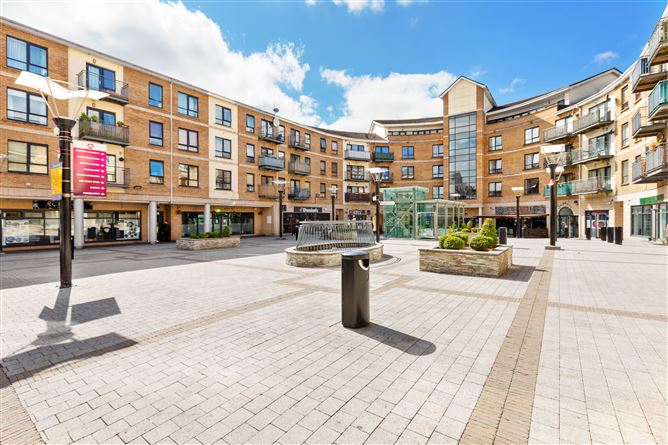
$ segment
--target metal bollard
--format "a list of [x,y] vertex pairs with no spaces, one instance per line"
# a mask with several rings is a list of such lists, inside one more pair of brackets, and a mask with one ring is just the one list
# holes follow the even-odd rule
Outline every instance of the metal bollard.
[[607,239],[608,243],[613,243],[614,241],[614,227],[607,227]]
[[502,245],[506,245],[507,243],[507,228],[505,227],[500,227],[498,232],[499,240],[499,244]]
[[344,327],[353,328],[360,328],[368,325],[370,321],[369,288],[369,256],[367,252],[353,250],[342,253],[341,263],[342,269],[342,323]]
[[591,238],[591,228],[585,228],[585,235],[587,240],[590,240]]
[[621,227],[615,227],[615,244],[622,245],[623,237],[623,228]]
[[607,228],[599,228],[598,232],[599,232],[600,239],[603,241],[606,241],[607,237]]

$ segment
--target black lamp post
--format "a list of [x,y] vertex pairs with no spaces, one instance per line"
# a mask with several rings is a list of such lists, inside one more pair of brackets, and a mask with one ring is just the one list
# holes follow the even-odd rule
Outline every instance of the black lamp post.
[[375,184],[375,198],[376,214],[375,218],[376,224],[376,243],[380,243],[380,205],[379,184],[383,171],[384,170],[378,167],[368,168],[368,170]]
[[521,230],[520,209],[520,198],[524,189],[521,187],[512,187],[512,190],[516,198],[516,238],[522,238]]
[[335,200],[337,196],[337,192],[338,190],[336,186],[332,186],[328,189],[330,190],[331,202],[331,221],[335,221]]
[[557,232],[557,204],[556,181],[556,173],[557,163],[549,163],[550,175],[550,220],[550,246],[556,246]]
[[284,240],[283,233],[282,219],[283,211],[283,197],[284,191],[283,186],[284,182],[280,181],[273,182],[278,185],[278,191],[279,213],[279,219],[278,223],[279,227],[279,235],[277,240]]

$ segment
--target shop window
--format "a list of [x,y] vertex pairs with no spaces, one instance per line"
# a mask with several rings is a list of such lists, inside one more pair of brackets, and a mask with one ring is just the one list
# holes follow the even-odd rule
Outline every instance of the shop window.
[[90,211],[84,213],[84,238],[85,242],[102,242],[121,241],[140,240],[141,214],[139,211]]
[[59,243],[59,211],[47,211],[7,210],[1,212],[2,220],[2,247],[8,247],[38,245],[47,245]]

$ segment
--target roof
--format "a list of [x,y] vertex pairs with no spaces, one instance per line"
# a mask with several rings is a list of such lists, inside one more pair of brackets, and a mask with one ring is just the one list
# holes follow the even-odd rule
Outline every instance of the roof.
[[496,102],[490,91],[486,85],[471,79],[465,76],[460,75],[457,79],[448,86],[439,96],[441,99],[447,93],[458,83],[462,81],[467,81],[476,85],[484,89],[484,90],[493,106],[496,106]]
[[442,122],[444,116],[434,116],[436,117],[431,117],[408,119],[381,120],[377,119],[372,121],[382,125],[407,124],[413,124],[435,122]]
[[321,128],[315,127],[311,127],[316,130],[320,131],[345,138],[352,139],[358,139],[378,141],[384,141],[386,140],[377,135],[372,133],[358,132],[343,131]]

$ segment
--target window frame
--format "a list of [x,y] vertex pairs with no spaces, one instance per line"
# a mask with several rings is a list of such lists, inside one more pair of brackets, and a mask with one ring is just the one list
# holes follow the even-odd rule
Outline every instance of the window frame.
[[[246,118],[245,129],[247,133],[255,133],[256,124],[254,115],[247,113],[246,114]],[[249,126],[249,118],[251,121],[253,126]]]
[[[401,168],[401,172],[402,174],[401,179],[414,179],[414,166],[402,166]],[[406,170],[406,172],[410,171],[410,175],[404,173]]]
[[[402,147],[402,159],[415,159],[414,146],[406,145]],[[409,151],[410,148],[410,155],[405,154]]]
[[[162,109],[164,104],[163,100],[164,96],[164,90],[162,85],[153,82],[149,82],[148,85],[148,106],[154,107],[155,108]],[[154,104],[152,101],[156,101],[155,99],[151,97],[151,87],[155,87],[159,88],[160,92],[159,105]]]
[[[5,39],[6,49],[5,66],[11,69],[30,72],[44,77],[48,77],[48,66],[49,52],[47,47],[35,44],[26,40],[15,37],[7,34]],[[25,44],[25,53],[26,61],[21,63],[25,63],[25,69],[9,65],[7,60],[10,60],[9,51],[7,51],[9,38],[11,39]],[[45,51],[46,55],[46,66],[42,67],[38,65],[33,65],[45,71],[45,73],[37,72],[30,69],[31,65],[31,47],[34,47]],[[14,61],[18,59],[10,59]]]
[[[198,96],[195,96],[182,91],[177,91],[177,113],[183,115],[194,118],[198,118],[199,114],[198,110],[199,108],[199,100]],[[182,108],[179,102],[180,102],[181,97],[185,97],[186,101],[186,105],[185,112],[182,111]],[[195,107],[193,111],[191,108],[191,99],[194,99],[195,103]]]
[[[540,153],[538,152],[531,152],[533,153],[528,153],[524,154],[524,170],[532,170],[540,168]],[[529,157],[530,156],[531,156],[533,160],[533,156],[538,156],[537,160],[535,164],[533,163],[528,165],[527,162],[527,157]]]
[[[502,197],[502,183],[503,182],[499,181],[488,182],[488,197]],[[492,190],[492,185],[495,185],[494,190]]]
[[[9,156],[9,147],[10,143],[25,144],[26,152],[25,159],[26,157],[26,162],[21,162],[13,161],[8,156],[7,163],[7,169],[8,173],[40,175],[49,175],[49,162],[48,145],[28,142],[19,140],[9,139],[7,142],[7,153]],[[31,152],[33,146],[45,148],[45,164],[40,164],[31,162]],[[10,168],[12,164],[20,164],[26,166],[26,171],[21,171],[13,170]],[[31,171],[31,165],[42,166],[46,169],[44,172]]]
[[626,160],[622,160],[621,165],[621,184],[624,185],[628,185],[629,183],[629,161],[627,158]]
[[[442,144],[433,144],[432,147],[432,158],[444,158],[444,145]],[[436,147],[440,147],[440,150],[437,150],[435,154],[435,149]]]
[[[540,143],[540,129],[539,125],[534,127],[526,128],[524,131],[524,145],[529,145],[533,144]],[[527,137],[529,131],[531,136],[528,140]],[[535,132],[535,137],[534,134],[534,130]]]
[[[246,143],[246,148],[245,152],[246,160],[247,163],[255,163],[256,156],[255,155],[255,146],[254,144]],[[251,157],[248,156],[249,151],[249,147],[252,147],[252,150],[253,156]]]
[[[528,178],[524,179],[524,195],[539,195],[540,193],[540,180],[537,176],[532,178]],[[528,192],[530,189],[527,187],[530,181],[535,181],[536,185],[535,186],[535,192],[529,193]]]
[[621,125],[620,129],[621,147],[625,148],[629,146],[630,137],[629,139],[629,126],[628,122],[626,122]]
[[[246,173],[246,192],[254,192],[255,190],[255,174],[253,173]],[[249,178],[253,178],[252,179],[249,184]]]
[[[164,125],[162,122],[149,120],[149,145],[158,146],[162,147],[163,145],[164,147]],[[159,144],[153,141],[158,139],[154,137],[151,132],[152,128],[152,124],[155,124],[160,126],[160,133]]]
[[[502,135],[497,135],[493,136],[488,137],[488,151],[493,152],[498,151],[503,149]],[[497,138],[499,142],[497,146],[497,140]]]
[[[444,168],[443,164],[435,164],[433,165],[432,166],[432,179],[443,179],[444,177]],[[436,169],[436,172],[433,170]]]
[[[232,127],[232,111],[230,108],[217,104],[215,106],[215,111],[214,122],[218,125],[228,127]],[[226,111],[229,115],[229,120],[225,120]],[[221,111],[221,116],[220,121],[218,115],[219,108]]]
[[327,147],[327,143],[326,138],[322,138],[321,136],[320,141],[320,151],[322,152],[326,152]]
[[[502,173],[502,158],[495,158],[497,159],[492,159],[488,160],[488,174],[498,174]],[[494,168],[492,167],[492,163],[494,163]],[[499,166],[497,168],[497,162]]]
[[[216,190],[232,191],[232,171],[223,169],[215,169],[214,175],[214,186]],[[221,185],[219,186],[219,181],[218,174],[220,171],[222,174],[222,182],[220,182]],[[228,182],[225,181],[226,177],[226,173],[229,178]]]
[[[116,93],[116,86],[117,80],[116,71],[102,66],[97,65],[93,63],[86,63],[85,76],[86,74],[86,88],[96,91]],[[96,69],[100,71],[100,74],[98,74],[98,89],[91,87],[90,82],[90,69],[91,67]],[[113,78],[112,80],[113,84],[113,88],[109,89],[105,88],[104,80],[105,78],[104,72],[113,73]]]
[[[214,156],[217,158],[228,159],[232,159],[232,140],[223,137],[215,136],[214,139]],[[222,145],[219,153],[218,141],[222,141]],[[228,143],[229,151],[225,151],[226,142]]]
[[[198,153],[199,151],[199,132],[195,130],[191,130],[186,128],[180,127],[178,129],[178,138],[177,143],[178,149],[182,151]],[[181,148],[182,146],[180,139],[180,135],[182,130],[187,132],[187,143],[186,148]],[[197,145],[190,145],[190,136],[192,132],[196,135]],[[191,146],[195,148],[195,150],[190,150]]]
[[[164,161],[160,160],[153,159],[149,159],[149,183],[154,184],[164,184]],[[153,175],[152,172],[152,167],[153,163],[159,164],[161,167],[162,172],[162,176]],[[158,179],[154,180],[153,178],[159,178],[159,181]]]
[[[48,126],[48,120],[49,112],[48,107],[41,95],[35,94],[15,88],[7,87],[6,94],[7,92],[7,104],[6,106],[7,120],[43,126]],[[10,91],[13,91],[25,94],[26,110],[24,111],[10,110],[9,105],[9,97]],[[45,115],[35,114],[31,113],[30,108],[31,103],[30,98],[31,96],[36,98],[43,102],[44,101]],[[18,119],[14,117],[10,117],[10,111],[14,113],[21,113],[25,114],[25,119]],[[30,115],[44,118],[44,123],[36,122],[30,120]]]
[[[442,185],[432,185],[432,199],[443,199],[444,195],[444,186]],[[434,193],[435,188],[436,189],[439,189],[439,193]]]
[[[178,178],[180,187],[199,188],[199,166],[190,164],[185,164],[179,163],[179,174]],[[183,184],[183,179],[181,176],[181,169],[182,165],[186,167],[186,173],[187,175],[185,179],[188,184]],[[194,169],[196,173],[196,179],[192,179],[191,172],[194,171],[190,169]],[[195,185],[191,185],[194,180]]]

